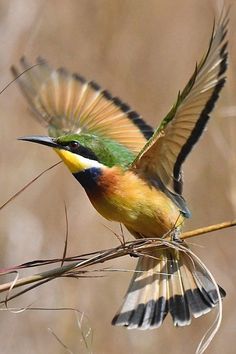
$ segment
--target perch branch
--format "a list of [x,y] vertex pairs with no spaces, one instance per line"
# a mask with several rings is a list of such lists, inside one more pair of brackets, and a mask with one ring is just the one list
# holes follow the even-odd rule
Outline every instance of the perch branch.
[[231,227],[236,226],[236,220],[232,220],[234,221],[225,222],[201,228],[186,232],[185,232],[181,235],[181,239],[186,239],[191,237],[198,236],[204,234],[209,233]]

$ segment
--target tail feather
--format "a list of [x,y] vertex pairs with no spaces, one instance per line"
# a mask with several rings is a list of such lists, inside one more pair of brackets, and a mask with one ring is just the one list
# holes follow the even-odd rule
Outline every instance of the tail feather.
[[[155,279],[151,282],[147,283],[143,292],[140,291],[139,303],[144,304],[144,306],[141,306],[139,310],[139,315],[135,317],[135,313],[133,314],[133,318],[137,317],[136,320],[137,322],[142,323],[142,327],[145,328],[149,326],[149,319],[153,317],[155,309],[155,303],[152,298],[153,298],[151,293],[153,285],[154,287],[155,285],[156,279]],[[146,274],[148,278],[152,279],[152,270],[148,269]],[[146,257],[144,267],[147,268],[149,260]],[[144,277],[144,274],[142,274],[143,281],[147,282],[146,281]]]
[[182,326],[190,324],[191,320],[190,315],[190,310],[189,305],[187,299],[185,295],[185,289],[183,286],[181,268],[179,262],[179,260],[175,254],[170,254],[169,259],[167,262],[168,266],[169,286],[168,301],[169,299],[169,311],[172,317],[175,326]]
[[[164,257],[161,255],[159,259],[159,270],[158,267],[157,267],[155,287],[153,288],[153,292],[155,307],[155,312],[153,317],[150,321],[150,327],[156,328],[160,327],[166,316],[168,312],[168,302],[166,296],[168,283],[167,282],[167,275],[168,271],[167,268],[167,264],[165,261]],[[158,274],[158,269],[159,271],[159,277]],[[141,260],[140,263],[142,263]]]
[[188,304],[191,309],[192,316],[196,318],[210,311],[210,309],[208,305],[205,301],[200,290],[196,287],[196,283],[195,281],[193,272],[191,270],[191,265],[187,266],[186,266],[188,263],[188,259],[185,260],[186,264],[185,262],[184,264],[181,256],[181,266],[182,280],[185,291],[185,295],[187,299]]
[[[188,255],[183,252],[166,247],[167,248],[159,248],[146,255],[140,257],[138,262],[137,267],[132,279],[122,307],[113,319],[112,324],[132,328],[147,329],[160,327],[169,311],[171,315],[175,326],[184,326],[190,324],[192,317],[198,317],[207,313],[217,304],[218,300],[217,291],[203,268],[199,265],[194,264],[190,259]],[[223,289],[219,287],[220,294],[223,298],[225,294]]]

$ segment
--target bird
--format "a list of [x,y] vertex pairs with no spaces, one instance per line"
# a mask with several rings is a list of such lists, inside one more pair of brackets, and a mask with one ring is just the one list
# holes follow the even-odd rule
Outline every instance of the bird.
[[[95,81],[87,81],[83,76],[71,73],[65,68],[54,69],[43,58],[38,58],[36,64],[32,67],[25,57],[21,58],[19,67],[12,66],[11,70],[33,113],[48,130],[48,136],[35,135],[23,137],[18,139],[47,146],[56,152],[72,174],[84,189],[93,207],[106,219],[121,223],[137,239],[150,238],[165,239],[166,235],[171,235],[171,241],[189,247],[180,237],[184,221],[192,215],[183,196],[183,163],[204,131],[216,102],[226,81],[228,14],[223,12],[214,25],[207,50],[201,61],[196,64],[193,74],[182,91],[178,93],[176,102],[155,130],[135,111],[120,99],[100,87]],[[211,311],[219,301],[218,293],[222,298],[227,294],[219,285],[217,290],[212,284],[201,266],[196,267],[186,253],[167,245],[147,249],[138,257],[137,266],[122,305],[112,320],[112,324],[129,328],[145,330],[160,327],[169,313],[172,318],[174,326],[185,326],[191,324],[192,320]]]

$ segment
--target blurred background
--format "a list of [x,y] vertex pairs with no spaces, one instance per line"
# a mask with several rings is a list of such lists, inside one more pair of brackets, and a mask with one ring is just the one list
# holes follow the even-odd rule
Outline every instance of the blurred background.
[[[25,55],[33,62],[38,55],[44,57],[54,66],[64,66],[98,83],[126,101],[155,127],[175,101],[178,90],[183,88],[193,71],[196,61],[201,59],[207,48],[214,17],[223,3],[213,0],[66,0],[17,0],[5,1],[0,1],[0,89],[11,81],[10,66],[18,63],[20,56]],[[5,311],[0,312],[0,333],[1,353],[22,353],[48,354],[69,352],[51,335],[52,330],[73,353],[85,354],[90,352],[116,354],[123,352],[133,354],[194,353],[201,338],[214,319],[216,312],[195,320],[186,328],[174,328],[169,316],[160,329],[141,332],[112,327],[110,321],[120,305],[132,274],[117,272],[102,278],[86,279],[59,279],[45,285],[12,302],[11,305],[19,308],[29,306],[50,308],[63,307],[74,307],[86,315],[81,324],[73,311],[26,311],[18,314]],[[61,165],[45,175],[16,199],[0,213],[0,268],[10,266],[31,260],[58,257],[62,256],[65,237],[65,223],[64,200],[68,208],[69,228],[68,256],[116,246],[118,242],[114,235],[107,227],[119,233],[119,226],[105,220],[95,212],[79,184],[71,176],[65,167]],[[184,195],[194,216],[186,224],[186,230],[234,219],[236,212],[236,138],[236,43],[233,35],[236,28],[236,12],[235,1],[231,0],[230,23],[230,63],[227,83],[214,112],[206,133],[185,164],[185,176]],[[46,131],[33,118],[15,83],[0,95],[1,118],[0,181],[1,188],[0,203],[4,202],[27,182],[59,159],[52,151],[36,145],[17,141],[18,136],[37,134],[45,135]],[[226,289],[227,295],[223,305],[223,323],[207,353],[235,353],[236,317],[235,255],[236,243],[236,228],[200,237],[191,240],[193,249],[211,270],[220,285]],[[127,257],[110,262],[110,267],[133,270],[137,260]],[[88,334],[89,350],[85,344],[81,335]],[[126,239],[132,238],[126,232]]]

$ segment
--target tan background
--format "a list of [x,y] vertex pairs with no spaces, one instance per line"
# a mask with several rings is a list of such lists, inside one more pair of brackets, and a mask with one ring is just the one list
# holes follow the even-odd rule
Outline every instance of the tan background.
[[[200,59],[206,49],[218,3],[214,0],[71,0],[63,1],[17,0],[0,1],[0,88],[11,80],[9,69],[24,53],[32,62],[39,54],[56,66],[65,66],[71,70],[79,72],[89,79],[93,79],[125,100],[155,127],[174,101],[178,90],[183,87],[193,70],[196,61]],[[4,267],[35,259],[57,257],[62,254],[65,233],[64,200],[67,204],[69,217],[69,255],[115,246],[117,241],[112,233],[105,228],[104,224],[118,231],[118,226],[107,222],[95,213],[81,188],[62,165],[42,178],[4,210],[0,214],[0,266]],[[161,329],[147,332],[130,331],[111,327],[110,321],[120,304],[131,274],[123,273],[110,273],[104,278],[75,280],[71,279],[57,280],[40,288],[13,302],[12,306],[74,307],[86,314],[90,320],[83,325],[93,328],[93,353],[166,354],[193,353],[201,337],[213,320],[216,313],[194,320],[189,328],[175,329],[168,317]],[[232,0],[231,17],[230,67],[228,73],[229,80],[205,135],[185,165],[185,185],[184,194],[193,213],[192,219],[187,222],[186,230],[235,218],[236,208],[235,113],[236,93],[236,43],[234,34],[236,29],[236,8]],[[1,118],[0,180],[1,190],[0,202],[2,203],[29,180],[58,159],[54,153],[45,148],[17,141],[15,137],[31,134],[45,134],[44,130],[33,120],[17,87],[14,83],[0,96]],[[38,353],[66,353],[63,348],[48,331],[49,326],[73,352],[82,354],[90,352],[85,348],[74,312],[33,311],[16,314],[2,311],[0,315],[0,333],[1,353]],[[227,291],[227,297],[224,302],[224,314],[222,327],[207,353],[235,354],[236,319],[235,257],[236,243],[236,230],[229,230],[193,240],[194,249],[214,274],[217,280]],[[134,269],[136,260],[128,257],[111,263],[114,268]]]

